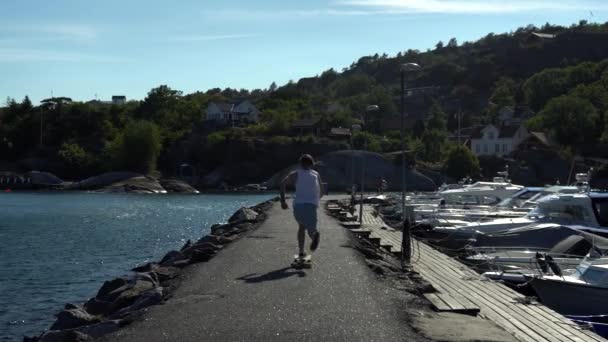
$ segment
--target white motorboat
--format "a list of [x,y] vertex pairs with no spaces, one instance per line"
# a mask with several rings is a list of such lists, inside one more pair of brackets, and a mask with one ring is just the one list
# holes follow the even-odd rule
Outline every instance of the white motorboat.
[[562,273],[557,267],[557,274],[551,275],[542,275],[529,278],[530,284],[541,300],[544,304],[562,314],[567,315],[602,315],[608,313],[608,258],[601,258],[594,260],[583,260],[572,273]]

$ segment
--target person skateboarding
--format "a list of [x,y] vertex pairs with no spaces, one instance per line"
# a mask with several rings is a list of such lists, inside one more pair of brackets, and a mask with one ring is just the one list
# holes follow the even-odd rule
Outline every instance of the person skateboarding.
[[289,173],[281,182],[281,190],[280,197],[282,209],[289,209],[285,199],[286,188],[288,184],[295,185],[295,198],[293,202],[293,213],[299,227],[297,236],[299,252],[298,256],[300,260],[304,260],[307,256],[305,249],[305,234],[307,231],[311,241],[310,249],[312,253],[318,248],[320,237],[320,233],[317,227],[317,210],[319,205],[319,201],[323,194],[321,177],[317,171],[313,170],[314,160],[312,156],[308,154],[304,154],[299,159],[299,168]]

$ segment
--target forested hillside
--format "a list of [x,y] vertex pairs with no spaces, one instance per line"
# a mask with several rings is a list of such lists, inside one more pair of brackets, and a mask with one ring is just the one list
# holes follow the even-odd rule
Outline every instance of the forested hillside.
[[[256,153],[256,141],[281,145],[308,143],[332,145],[329,150],[347,147],[342,144],[309,137],[296,139],[290,132],[291,123],[298,118],[322,117],[329,126],[349,127],[354,123],[364,122],[364,131],[354,137],[354,146],[361,149],[366,141],[368,150],[383,152],[396,151],[399,147],[398,132],[389,123],[399,116],[400,64],[410,62],[421,64],[422,70],[407,74],[407,87],[429,89],[421,99],[407,99],[408,147],[416,151],[416,159],[434,163],[455,159],[449,153],[460,155],[464,152],[447,141],[447,134],[456,128],[455,112],[462,112],[462,127],[496,121],[498,112],[504,105],[537,113],[527,123],[530,128],[548,132],[566,153],[594,153],[593,145],[608,141],[605,116],[608,104],[608,60],[608,24],[592,24],[582,21],[570,27],[551,26],[521,28],[509,33],[489,34],[477,41],[460,43],[454,37],[426,51],[405,50],[394,56],[379,54],[363,57],[342,70],[329,69],[313,77],[303,78],[278,87],[274,83],[266,89],[246,90],[216,89],[190,94],[184,94],[165,85],[152,89],[144,100],[119,105],[73,102],[67,97],[47,99],[35,107],[26,96],[23,100],[7,99],[6,107],[0,108],[0,159],[23,168],[46,169],[69,178],[78,178],[108,170],[126,169],[143,172],[159,169],[166,175],[175,174],[179,164],[186,162],[200,166],[200,173],[209,172],[226,160],[228,146],[241,146],[240,153]],[[261,122],[255,125],[212,132],[201,124],[209,101],[229,101],[249,98],[262,111]],[[368,104],[379,105],[379,111],[364,113]]]

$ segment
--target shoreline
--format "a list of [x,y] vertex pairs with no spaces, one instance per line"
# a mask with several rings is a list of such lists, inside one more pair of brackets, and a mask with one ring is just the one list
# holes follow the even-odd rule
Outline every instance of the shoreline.
[[210,228],[210,233],[195,241],[189,240],[178,250],[170,250],[159,260],[150,262],[132,269],[125,275],[104,282],[95,296],[80,304],[68,304],[56,315],[57,319],[48,329],[35,336],[24,336],[22,341],[79,341],[85,338],[96,338],[115,331],[137,319],[148,307],[163,303],[179,285],[179,277],[183,270],[190,265],[208,261],[227,245],[237,240],[246,232],[256,229],[266,220],[268,209],[278,200],[278,196],[249,207],[243,207],[234,212],[227,223],[213,224]]

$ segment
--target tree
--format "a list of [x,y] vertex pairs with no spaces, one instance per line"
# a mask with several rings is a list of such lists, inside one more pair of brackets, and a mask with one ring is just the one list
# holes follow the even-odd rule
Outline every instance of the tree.
[[159,129],[157,125],[148,121],[141,120],[131,122],[125,127],[123,132],[112,142],[108,148],[110,155],[113,161],[114,168],[147,174],[155,170],[158,157],[161,150],[161,138]]
[[423,147],[422,152],[422,159],[427,161],[434,162],[440,161],[442,158],[442,148],[444,144],[446,139],[445,132],[434,129],[427,129],[422,136],[421,139]]
[[597,111],[589,101],[575,96],[564,95],[550,100],[543,110],[539,114],[539,120],[542,126],[551,132],[557,141],[563,145],[575,148],[586,142],[593,142],[598,136],[598,129],[597,125],[599,118]]
[[278,87],[277,88],[277,84],[273,81],[270,85],[268,89],[268,91],[272,93],[272,92],[276,91]]
[[434,101],[430,109],[428,114],[430,118],[427,124],[426,130],[436,130],[444,132],[447,130],[447,122],[446,115],[441,108],[438,102]]
[[510,78],[506,77],[502,77],[497,81],[496,81],[494,90],[490,98],[490,102],[496,105],[498,109],[502,108],[506,106],[513,106],[515,103],[515,99],[516,83]]
[[457,179],[460,179],[469,176],[474,177],[480,173],[479,161],[475,155],[466,147],[462,145],[454,145],[447,150],[444,166],[444,170],[446,174]]
[[451,38],[448,43],[447,46],[449,48],[454,48],[458,47],[458,44],[456,38]]
[[68,170],[68,174],[71,176],[79,176],[89,168],[93,162],[93,157],[88,153],[79,145],[76,143],[63,143],[60,148],[57,154],[60,160],[64,162]]
[[440,42],[436,43],[435,48],[436,46],[436,50],[439,50],[443,48],[444,47],[444,43],[442,41],[438,41]]

